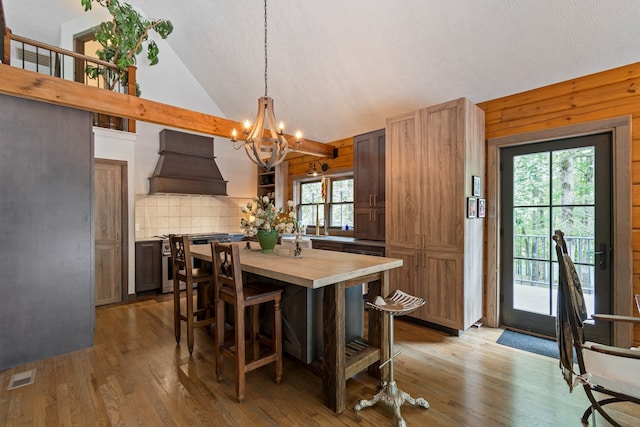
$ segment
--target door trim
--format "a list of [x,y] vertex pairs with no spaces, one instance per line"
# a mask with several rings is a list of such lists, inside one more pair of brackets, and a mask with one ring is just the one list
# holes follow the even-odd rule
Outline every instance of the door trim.
[[[500,149],[505,147],[612,131],[612,155],[613,211],[612,215],[613,239],[613,277],[612,286],[615,291],[613,297],[613,313],[632,316],[633,274],[632,220],[631,118],[629,115],[620,117],[567,126],[493,138],[487,140],[487,263],[486,294],[486,322],[489,327],[498,327],[500,316],[499,292],[500,276],[500,229],[500,207],[498,203],[500,199]],[[616,322],[613,331],[613,342],[615,346],[630,347],[633,341],[633,325]]]
[[121,182],[120,196],[121,200],[121,237],[121,245],[120,249],[121,257],[121,290],[122,294],[121,302],[126,303],[135,298],[135,295],[129,295],[128,285],[129,257],[128,250],[129,246],[128,242],[129,238],[128,233],[128,165],[127,161],[114,160],[99,158],[95,158],[93,163],[105,164],[109,165],[120,166]]

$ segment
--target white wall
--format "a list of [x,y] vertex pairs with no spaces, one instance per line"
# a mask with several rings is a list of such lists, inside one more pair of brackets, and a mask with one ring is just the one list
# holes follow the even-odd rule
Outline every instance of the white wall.
[[[149,187],[148,179],[152,174],[158,159],[159,133],[164,127],[149,123],[137,122],[137,134],[133,134],[95,128],[95,156],[108,159],[124,160],[128,162],[129,184],[129,281],[129,293],[135,293],[135,251],[133,246],[136,234],[135,219],[136,200],[146,199]],[[158,37],[156,41],[159,47],[159,63],[153,67],[149,66],[144,52],[138,59],[137,78],[144,98],[220,117],[224,117],[220,109],[202,88],[169,45],[167,41]],[[255,194],[257,177],[255,165],[248,159],[243,150],[234,150],[229,139],[214,137],[214,152],[217,164],[224,179],[228,181],[227,192],[230,197],[238,200],[210,204],[216,206],[222,204],[234,206]],[[77,19],[61,25],[60,47],[73,51],[73,39],[76,34],[84,33],[110,16],[102,8],[95,5],[93,9]],[[216,221],[212,219],[211,224],[225,224],[227,228],[233,228],[228,220]],[[65,72],[72,72],[73,67],[67,66]],[[169,232],[182,232],[170,228]],[[227,216],[233,217],[234,213],[230,211]]]

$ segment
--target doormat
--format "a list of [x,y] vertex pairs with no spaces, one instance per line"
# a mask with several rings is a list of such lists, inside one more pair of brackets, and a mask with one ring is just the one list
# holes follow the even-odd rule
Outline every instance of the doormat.
[[502,345],[542,355],[549,357],[559,359],[559,354],[557,341],[508,330],[505,330],[498,339],[497,343]]

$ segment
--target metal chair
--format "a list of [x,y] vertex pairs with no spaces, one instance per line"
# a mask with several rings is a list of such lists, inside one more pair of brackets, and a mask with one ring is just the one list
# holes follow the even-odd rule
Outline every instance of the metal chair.
[[[605,411],[604,406],[616,402],[632,402],[640,405],[640,351],[599,344],[585,340],[583,322],[588,318],[581,285],[573,262],[568,254],[563,232],[557,229],[553,237],[556,243],[556,250],[559,266],[559,279],[557,305],[556,332],[560,356],[560,366],[565,380],[571,389],[581,383],[591,404],[585,411],[582,417],[582,422],[587,425],[589,416],[597,411],[604,418],[614,426],[621,426]],[[640,318],[636,317],[605,314],[593,314],[592,318],[598,321],[619,321],[640,324]],[[574,348],[579,371],[574,373],[573,349]],[[593,392],[601,393],[608,397],[599,399]]]
[[391,296],[385,299],[379,296],[376,299],[374,303],[366,302],[372,308],[384,312],[389,316],[389,352],[390,358],[381,364],[380,369],[388,363],[390,364],[389,374],[389,381],[381,383],[381,390],[370,400],[360,400],[355,406],[355,411],[359,411],[364,408],[372,406],[381,401],[383,403],[393,408],[399,427],[405,427],[406,423],[401,414],[400,409],[404,402],[408,402],[413,405],[428,409],[430,404],[422,397],[414,399],[407,393],[402,391],[398,388],[394,379],[394,358],[403,351],[401,349],[394,353],[394,326],[393,322],[394,316],[404,315],[409,313],[424,305],[425,300],[408,294],[400,290],[396,290]]

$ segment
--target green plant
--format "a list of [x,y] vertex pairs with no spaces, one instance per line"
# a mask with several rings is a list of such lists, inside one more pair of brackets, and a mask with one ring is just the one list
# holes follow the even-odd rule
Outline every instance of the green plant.
[[[159,49],[155,41],[148,39],[149,32],[153,30],[164,39],[173,31],[173,25],[169,20],[161,19],[150,20],[141,16],[132,6],[126,3],[121,3],[117,0],[80,0],[86,12],[91,9],[94,1],[108,10],[112,17],[111,21],[104,22],[94,29],[95,40],[103,47],[96,52],[99,59],[114,64],[118,69],[88,65],[85,71],[89,77],[95,79],[101,76],[104,80],[107,89],[113,90],[119,82],[124,85],[128,84],[128,66],[136,64],[136,56],[142,52],[145,44],[147,48],[147,57],[151,65],[157,65]],[[136,96],[140,95],[139,86],[136,82]]]

